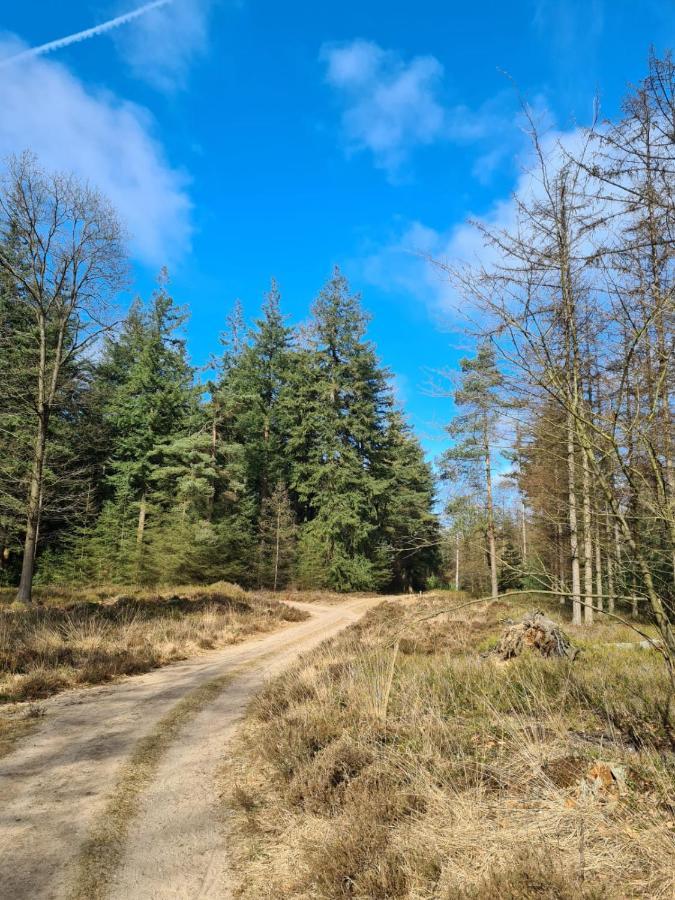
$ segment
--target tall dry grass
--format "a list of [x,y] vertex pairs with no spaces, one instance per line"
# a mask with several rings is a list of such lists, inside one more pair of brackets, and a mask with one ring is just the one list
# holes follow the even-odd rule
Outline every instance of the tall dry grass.
[[299,621],[305,614],[267,597],[247,593],[235,585],[220,583],[207,587],[179,587],[160,591],[132,590],[120,593],[119,588],[61,589],[39,594],[36,605],[16,607],[9,602],[9,595],[0,598],[0,702],[41,699],[68,687],[101,683],[119,676],[137,673],[244,639],[248,635],[273,629],[288,621]]
[[505,616],[515,617],[525,610],[499,603],[415,624],[415,616],[431,607],[429,601],[421,608],[388,603],[269,685],[254,703],[226,776],[233,811],[231,842],[240,879],[237,895],[244,898],[484,898],[671,898],[673,890],[673,781],[675,773],[673,749],[663,718],[668,687],[661,659],[649,651],[625,651],[612,644],[633,639],[621,626],[599,626],[594,632],[572,635],[584,650],[574,663],[525,656],[501,665],[479,654],[496,642]]

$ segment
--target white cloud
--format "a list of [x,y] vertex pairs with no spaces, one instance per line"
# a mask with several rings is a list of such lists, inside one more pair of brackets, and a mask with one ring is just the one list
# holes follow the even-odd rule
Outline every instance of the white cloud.
[[[369,151],[373,156],[376,166],[385,170],[392,179],[397,179],[414,148],[444,141],[459,143],[476,142],[494,142],[495,136],[504,132],[504,124],[513,118],[504,110],[511,102],[504,93],[490,100],[475,111],[462,104],[450,106],[443,102],[443,66],[433,55],[417,56],[406,62],[398,53],[384,49],[374,42],[358,39],[344,44],[327,44],[322,47],[320,57],[326,68],[326,82],[335,90],[342,108],[342,130],[348,152]],[[500,156],[493,148],[488,157],[493,169]]]
[[[465,324],[474,320],[476,313],[451,283],[447,274],[436,263],[446,266],[481,265],[488,269],[498,261],[499,253],[492,245],[486,244],[483,235],[471,222],[463,221],[444,230],[437,230],[417,221],[402,223],[393,238],[372,252],[365,255],[360,264],[361,274],[368,281],[387,291],[405,293],[426,304],[431,314],[449,326]],[[467,217],[485,224],[490,231],[513,230],[517,220],[517,198],[526,204],[543,195],[543,190],[531,152],[522,156],[523,171],[517,179],[512,194],[496,200],[483,215]],[[543,151],[553,169],[565,153],[573,155],[580,153],[584,142],[583,132],[578,128],[568,132],[550,131],[542,138]]]
[[[119,99],[110,92],[89,90],[59,62],[38,57],[4,69],[2,82],[3,112],[0,118],[0,159],[26,149],[32,150],[45,168],[70,171],[89,181],[110,199],[130,231],[133,253],[140,261],[156,266],[176,258],[188,249],[190,241],[190,203],[185,175],[170,167],[152,133],[152,119],[145,109]],[[20,51],[22,46],[10,36],[0,39],[0,57]]]
[[444,69],[434,56],[416,57],[406,64],[396,53],[384,50],[372,41],[357,40],[345,45],[324,45],[319,56],[326,66],[326,80],[338,93],[343,104],[342,123],[348,150],[355,151],[366,149],[372,152],[377,166],[395,174],[413,147],[432,143],[441,135],[445,126],[445,111],[437,97]]
[[[115,45],[135,76],[141,78],[160,90],[169,91],[185,86],[189,70],[194,61],[207,52],[210,41],[209,27],[211,15],[217,0],[174,0],[170,5],[152,10],[126,28],[117,30],[114,35]],[[125,12],[129,2],[119,2],[114,8],[116,12]]]

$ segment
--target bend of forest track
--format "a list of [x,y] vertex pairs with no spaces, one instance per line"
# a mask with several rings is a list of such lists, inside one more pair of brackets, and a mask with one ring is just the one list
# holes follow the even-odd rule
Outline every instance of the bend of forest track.
[[385,597],[359,597],[334,606],[296,604],[309,612],[311,618],[268,635],[110,685],[67,692],[46,702],[47,713],[39,728],[0,761],[0,895],[18,900],[44,898],[200,898],[228,896],[227,858],[217,784],[226,746],[255,691],[296,657],[355,621]]

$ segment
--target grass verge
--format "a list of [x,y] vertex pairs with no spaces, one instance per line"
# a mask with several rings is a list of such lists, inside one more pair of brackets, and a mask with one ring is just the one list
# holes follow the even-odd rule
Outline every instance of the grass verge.
[[[120,592],[119,587],[83,589],[56,588],[51,591],[39,590],[34,605],[18,607],[12,603],[13,592],[0,590],[0,705],[41,699],[71,687],[92,685],[112,680],[120,676],[136,674],[219,647],[238,642],[254,634],[274,630],[287,621],[301,621],[307,615],[270,597],[249,593],[234,585],[219,583],[206,587],[179,587],[158,591],[135,589]],[[6,707],[8,713],[0,715],[0,755],[9,752],[16,740],[29,731],[35,720],[33,707]]]
[[[480,655],[496,643],[506,617],[517,618],[527,610],[517,602],[496,602],[417,623],[416,618],[449,601],[428,599],[416,604],[386,603],[267,686],[252,706],[225,776],[232,834],[230,839],[240,898],[322,898],[481,900],[528,898],[671,898],[673,890],[675,756],[664,718],[668,685],[661,657],[651,651],[627,650],[614,646],[636,638],[626,627],[602,623],[589,630],[566,628],[582,652],[574,663],[525,655],[503,665]],[[550,605],[548,615],[560,618],[559,609]]]

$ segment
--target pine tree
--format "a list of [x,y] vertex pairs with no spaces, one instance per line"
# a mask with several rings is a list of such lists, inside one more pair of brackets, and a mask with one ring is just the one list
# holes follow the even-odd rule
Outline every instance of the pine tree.
[[442,465],[446,477],[458,476],[464,479],[483,496],[485,507],[485,527],[492,596],[498,597],[498,564],[496,546],[496,531],[493,495],[493,469],[494,447],[501,409],[504,405],[503,391],[503,379],[497,367],[494,349],[489,343],[483,342],[479,347],[475,358],[460,360],[461,374],[460,384],[455,394],[455,404],[463,411],[454,418],[446,430],[456,442],[443,456]]

